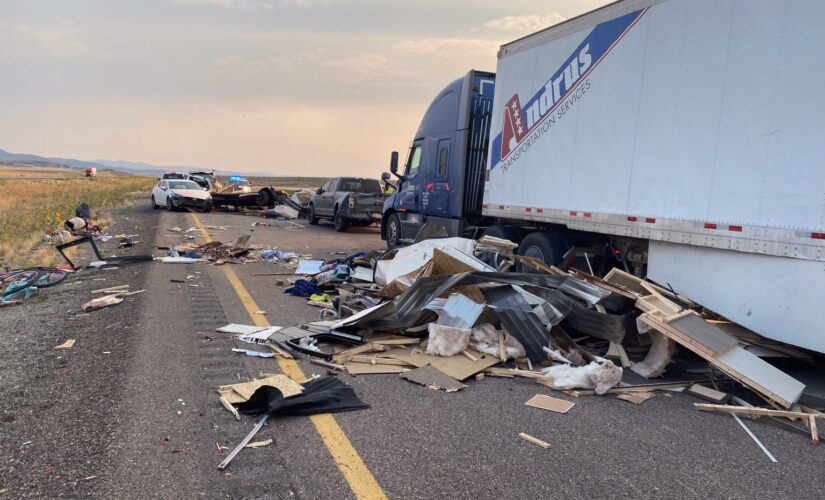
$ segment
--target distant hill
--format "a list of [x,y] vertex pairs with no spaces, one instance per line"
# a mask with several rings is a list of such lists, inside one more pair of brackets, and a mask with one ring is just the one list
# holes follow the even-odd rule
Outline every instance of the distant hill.
[[[66,166],[71,168],[82,169],[92,167],[101,170],[113,170],[121,172],[142,175],[160,176],[164,172],[170,170],[178,171],[213,170],[205,167],[183,166],[158,166],[141,162],[134,162],[119,160],[99,160],[89,161],[55,157],[46,157],[30,154],[11,153],[0,149],[0,162],[15,161],[19,162],[44,163]],[[259,174],[214,169],[217,175],[239,175],[250,176]]]

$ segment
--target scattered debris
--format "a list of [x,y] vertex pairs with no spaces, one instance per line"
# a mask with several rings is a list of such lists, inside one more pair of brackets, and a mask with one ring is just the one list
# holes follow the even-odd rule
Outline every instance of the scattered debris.
[[546,449],[548,449],[552,446],[550,444],[533,436],[523,432],[517,434],[519,438],[526,441]]
[[69,339],[64,342],[54,347],[54,349],[69,349],[73,347],[75,343],[75,339]]
[[525,403],[528,407],[529,406],[559,413],[567,413],[575,404],[575,403],[565,400],[541,394],[538,394]]
[[400,376],[405,379],[410,381],[427,387],[431,389],[440,390],[444,390],[447,392],[454,392],[468,387],[431,365],[425,365],[425,366],[404,372]]
[[656,395],[652,392],[642,391],[644,392],[639,392],[621,393],[616,395],[617,399],[633,403],[639,405],[652,398]]

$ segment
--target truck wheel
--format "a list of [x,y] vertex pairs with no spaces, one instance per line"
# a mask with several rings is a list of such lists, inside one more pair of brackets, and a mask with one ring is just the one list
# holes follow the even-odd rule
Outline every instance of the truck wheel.
[[319,220],[315,213],[314,205],[311,204],[308,211],[307,216],[307,220],[310,225],[317,225],[319,222]]
[[334,224],[336,231],[341,232],[346,232],[348,228],[348,221],[345,217],[341,216],[336,212],[334,216]]
[[401,225],[400,220],[397,214],[393,213],[388,219],[386,224],[385,233],[388,249],[392,249],[400,245],[401,233]]
[[[518,249],[518,255],[532,257],[542,260],[546,265],[556,265],[561,263],[566,247],[561,237],[555,234],[543,232],[535,232],[527,235],[522,241]],[[517,272],[535,272],[535,270],[528,266],[518,262],[517,267]]]
[[521,231],[517,228],[512,226],[494,225],[484,230],[483,235],[504,239],[515,243],[520,244],[523,238]]
[[160,206],[156,204],[154,195],[151,196],[151,200],[152,208],[155,209],[159,209],[160,207]]
[[256,200],[256,205],[266,207],[274,206],[274,197],[272,193],[267,189],[262,189],[257,193]]

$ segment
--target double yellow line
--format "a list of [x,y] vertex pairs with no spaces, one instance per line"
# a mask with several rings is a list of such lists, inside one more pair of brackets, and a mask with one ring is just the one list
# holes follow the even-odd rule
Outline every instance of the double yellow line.
[[[310,418],[332,458],[341,472],[356,497],[360,499],[387,499],[385,493],[365,464],[334,418],[331,414],[312,415]],[[260,309],[230,265],[221,268],[255,325],[263,327],[271,326],[264,316],[254,313]],[[282,372],[295,380],[303,380],[307,378],[296,361],[289,359],[276,358]],[[212,240],[196,213],[190,212],[195,224],[207,242]]]

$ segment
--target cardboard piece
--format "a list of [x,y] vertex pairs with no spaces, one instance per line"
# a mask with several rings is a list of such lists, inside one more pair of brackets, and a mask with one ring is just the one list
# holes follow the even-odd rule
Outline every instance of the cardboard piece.
[[476,374],[500,362],[498,358],[489,355],[483,354],[471,349],[466,350],[479,361],[472,361],[462,354],[450,357],[446,357],[434,356],[423,353],[413,353],[409,350],[401,349],[393,349],[382,354],[383,357],[398,359],[416,367],[422,367],[429,364],[433,366],[453,378],[460,381]]
[[534,407],[559,413],[567,413],[575,404],[575,403],[565,400],[541,394],[537,394],[525,403],[528,406]]
[[441,389],[447,392],[455,392],[468,386],[463,384],[431,365],[425,365],[425,366],[408,371],[399,375],[403,378],[412,382],[437,390]]

